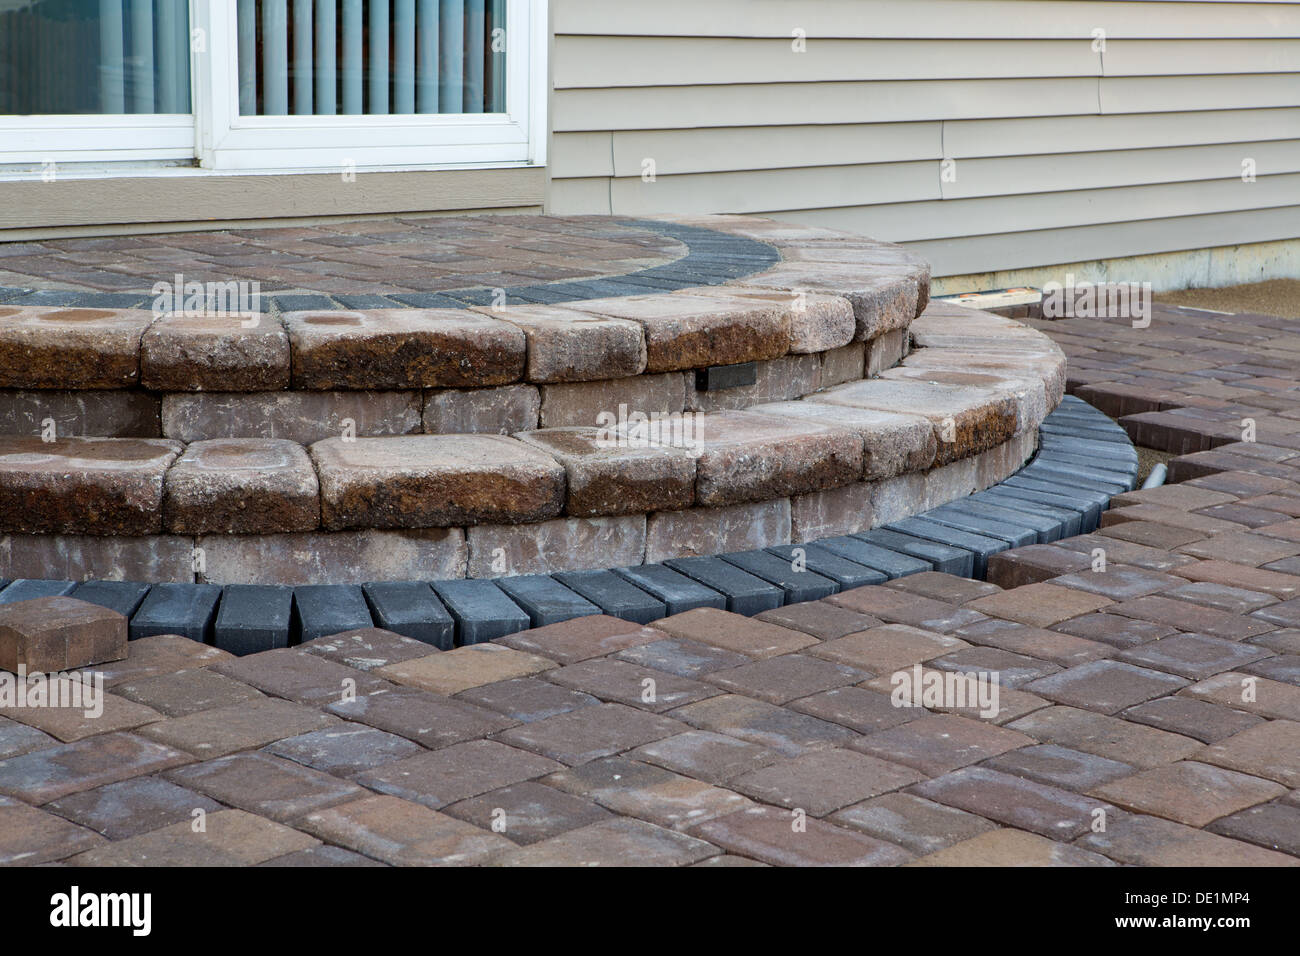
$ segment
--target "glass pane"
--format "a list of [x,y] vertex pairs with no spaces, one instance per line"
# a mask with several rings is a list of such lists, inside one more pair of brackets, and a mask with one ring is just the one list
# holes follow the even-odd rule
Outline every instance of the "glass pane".
[[241,115],[348,115],[498,113],[505,111],[505,0],[238,0],[239,107]]
[[187,0],[0,0],[0,115],[59,114],[190,113],[189,46],[189,17]]

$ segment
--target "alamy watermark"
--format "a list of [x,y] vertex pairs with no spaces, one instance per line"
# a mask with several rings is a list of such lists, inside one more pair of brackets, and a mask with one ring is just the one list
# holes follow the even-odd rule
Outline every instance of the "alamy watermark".
[[226,282],[187,280],[179,273],[170,281],[157,281],[150,290],[153,296],[152,311],[155,318],[166,316],[240,318],[242,327],[253,328],[259,324],[261,316],[261,298],[260,281],[231,280]]
[[102,715],[104,704],[104,675],[99,672],[77,674],[33,672],[29,674],[25,664],[19,664],[16,674],[0,670],[0,708],[60,708],[81,709],[87,719],[97,719]]
[[598,448],[680,448],[700,454],[703,444],[703,417],[700,413],[686,412],[661,412],[647,413],[629,410],[628,404],[619,404],[617,412],[600,411],[595,419],[598,430],[595,442]]
[[1044,284],[1042,292],[1042,311],[1045,319],[1071,318],[1123,318],[1131,320],[1133,328],[1140,329],[1150,326],[1153,297],[1153,288],[1150,282],[1093,283],[1087,280],[1077,281],[1072,273],[1067,273],[1064,283],[1053,281]]
[[892,692],[891,701],[894,707],[921,707],[931,709],[977,709],[980,717],[990,719],[998,714],[1000,697],[1000,674],[994,671],[957,672],[953,671],[924,670],[919,663],[908,670],[897,671],[891,677]]

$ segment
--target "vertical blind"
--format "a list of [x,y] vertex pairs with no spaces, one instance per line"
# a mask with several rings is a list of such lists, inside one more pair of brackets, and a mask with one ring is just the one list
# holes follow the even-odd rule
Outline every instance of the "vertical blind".
[[505,111],[505,0],[237,0],[240,115],[349,115],[498,113]]
[[11,8],[0,10],[0,114],[187,114],[190,110],[188,3],[179,0],[33,0],[22,5],[0,4]]

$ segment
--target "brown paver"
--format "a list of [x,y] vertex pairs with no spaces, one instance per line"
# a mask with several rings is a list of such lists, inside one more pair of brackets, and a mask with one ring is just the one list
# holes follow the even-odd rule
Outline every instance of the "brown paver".
[[888,675],[897,670],[959,650],[969,646],[965,641],[958,638],[899,624],[890,624],[819,644],[808,649],[807,653],[866,671],[875,675]]
[[655,629],[670,635],[733,651],[754,659],[760,659],[793,652],[818,643],[816,638],[802,632],[770,624],[757,622],[738,614],[711,608],[698,608],[684,613],[667,617],[655,622]]
[[605,659],[580,662],[546,673],[546,679],[562,686],[591,695],[601,700],[619,703],[658,713],[718,694],[719,690],[709,684],[655,670],[622,660]]
[[1034,739],[1016,731],[953,715],[931,715],[922,717],[900,726],[863,737],[851,744],[854,749],[915,768],[930,776],[936,776],[1016,748],[1032,744]]
[[21,667],[27,673],[54,673],[122,659],[127,656],[127,619],[114,611],[70,597],[59,596],[17,602],[0,606],[0,669],[16,675]]
[[842,592],[827,599],[831,603],[862,613],[875,616],[888,622],[907,625],[926,630],[945,633],[981,620],[982,616],[978,611],[891,588],[872,585]]
[[75,856],[68,862],[80,866],[247,866],[309,848],[317,842],[301,832],[241,810],[231,809],[207,814],[202,831],[196,832],[192,821],[186,821],[106,845]]
[[393,865],[408,866],[461,865],[480,863],[515,846],[509,840],[416,803],[385,795],[372,795],[335,807],[309,814],[299,822],[304,829],[322,838]]
[[919,856],[927,855],[995,829],[997,825],[976,815],[904,792],[893,792],[879,796],[836,812],[828,818],[832,823],[858,830],[870,836],[896,844]]
[[534,675],[555,666],[549,659],[490,643],[471,645],[387,665],[375,670],[375,675],[398,683],[450,696],[471,688],[516,678]]
[[972,838],[919,859],[910,865],[920,866],[971,867],[1111,866],[1115,864],[1104,856],[1083,850],[1075,846],[1063,844],[1036,834],[1013,829],[998,829]]
[[1243,842],[1153,816],[1123,813],[1110,815],[1105,832],[1088,834],[1077,841],[1079,847],[1099,852],[1122,864],[1146,866],[1201,867],[1256,866],[1300,866],[1300,860]]
[[470,703],[408,688],[394,690],[330,704],[327,709],[332,713],[413,740],[427,748],[434,749],[472,740],[512,726],[516,721]]
[[257,748],[275,740],[334,725],[337,719],[308,706],[281,700],[266,698],[211,709],[158,721],[141,728],[141,735],[195,755],[201,759],[210,759],[243,750]]
[[787,654],[725,670],[715,671],[706,676],[706,681],[729,692],[742,694],[777,704],[784,704],[794,699],[869,679],[872,675],[854,668],[800,654]]
[[1144,701],[1171,694],[1189,685],[1189,679],[1113,660],[1101,660],[1069,669],[1029,683],[1025,689],[1059,703],[1111,714]]
[[[653,629],[607,615],[592,615],[518,633],[502,639],[499,643],[523,651],[544,656],[563,664],[569,664],[595,657],[604,656],[623,649],[662,640],[666,635],[662,629]],[[665,622],[658,621],[657,628]]]
[[116,685],[113,694],[148,707],[169,717],[176,717],[260,699],[266,696],[258,690],[208,667],[203,667],[129,681]]
[[1007,727],[1043,741],[1053,743],[1145,768],[1154,767],[1187,757],[1199,750],[1201,745],[1191,738],[1094,712],[1066,706],[1055,706],[1037,711],[1010,723]]
[[620,757],[611,757],[594,761],[544,778],[547,785],[587,798],[621,815],[634,817],[669,829],[684,830],[704,821],[752,806],[749,800],[734,791],[735,783],[728,789],[705,783],[654,765]]
[[37,865],[57,860],[90,849],[103,843],[103,838],[94,832],[44,810],[28,806],[20,801],[0,796],[0,866]]
[[474,740],[398,760],[358,775],[355,779],[364,786],[438,809],[449,804],[509,785],[536,778],[561,768],[560,764],[550,759],[491,740]]
[[1300,724],[1287,720],[1273,720],[1258,723],[1224,739],[1220,739],[1197,754],[1195,758],[1203,762],[1273,780],[1293,789],[1300,789]]
[[1150,814],[1194,826],[1202,827],[1218,818],[1286,794],[1286,788],[1267,780],[1189,760],[1184,760],[1093,788],[1092,793],[1127,809]]
[[516,727],[497,735],[497,739],[574,766],[617,753],[689,729],[679,721],[667,716],[648,713],[617,703],[604,703],[594,706],[586,707]]
[[445,807],[442,812],[482,828],[494,829],[515,844],[529,845],[563,833],[612,818],[613,814],[591,801],[536,782],[523,782],[486,793]]
[[287,824],[305,813],[362,796],[360,788],[297,764],[260,753],[238,754],[180,768],[169,773],[169,779],[215,798],[226,804]]
[[0,761],[0,795],[15,796],[32,803],[42,804],[61,797],[190,762],[192,758],[180,751],[130,733],[117,732],[84,739],[76,742],[34,751]]
[[45,808],[73,822],[97,832],[112,840],[120,840],[183,821],[193,822],[193,810],[202,810],[210,814],[223,809],[219,803],[203,795],[156,776],[142,776],[77,793],[50,802]]
[[1036,627],[1047,627],[1090,612],[1096,611],[1113,603],[1111,599],[1101,595],[1081,592],[1076,589],[1043,582],[982,597],[968,603],[966,607],[993,617],[1001,618]]
[[920,781],[923,775],[908,767],[844,749],[833,749],[814,752],[772,764],[734,779],[729,786],[768,805],[804,809],[810,816],[823,817],[846,806]]
[[916,786],[910,792],[1022,830],[1026,830],[1055,840],[1068,841],[1090,830],[1097,810],[1110,811],[1106,801],[1078,795],[1057,787],[1039,783],[984,767],[964,767]]
[[775,865],[792,866],[890,866],[906,862],[911,855],[899,847],[855,831],[836,826],[815,818],[801,818],[797,811],[762,806],[740,811],[703,824],[694,830],[695,834],[729,851]]
[[635,819],[620,818],[579,828],[496,858],[493,865],[518,866],[610,867],[688,865],[715,855],[719,851],[709,843],[694,837]]
[[856,735],[845,727],[774,705],[738,695],[723,695],[683,707],[671,712],[671,716],[700,729],[722,733],[770,748],[788,756],[795,756],[808,751],[843,745],[855,739]]

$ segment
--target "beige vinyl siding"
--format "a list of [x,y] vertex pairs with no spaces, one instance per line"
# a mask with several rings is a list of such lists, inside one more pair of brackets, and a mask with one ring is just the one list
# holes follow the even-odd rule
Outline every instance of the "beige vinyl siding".
[[[549,210],[559,213],[741,212],[843,228],[906,243],[932,260],[937,275],[954,275],[1300,237],[1300,2],[1079,2],[1031,0],[663,0],[650,4],[552,0],[553,43]],[[791,50],[794,30],[806,33],[806,53]],[[1242,182],[1243,160],[1253,159],[1257,180]],[[1105,29],[1105,50],[1094,49],[1093,28]]]

